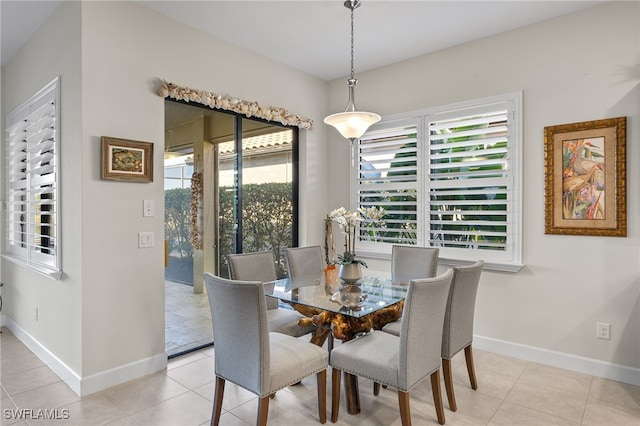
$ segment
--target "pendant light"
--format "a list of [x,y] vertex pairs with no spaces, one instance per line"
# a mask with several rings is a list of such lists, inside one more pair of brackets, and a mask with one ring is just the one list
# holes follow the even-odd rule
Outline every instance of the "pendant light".
[[348,103],[345,111],[327,116],[324,120],[325,123],[336,128],[342,136],[349,139],[353,142],[364,134],[369,127],[381,119],[380,115],[370,112],[357,111],[355,104],[355,88],[358,80],[354,78],[354,10],[361,5],[360,0],[346,0],[343,5],[351,11],[351,73],[350,78],[346,81],[348,82],[349,94]]

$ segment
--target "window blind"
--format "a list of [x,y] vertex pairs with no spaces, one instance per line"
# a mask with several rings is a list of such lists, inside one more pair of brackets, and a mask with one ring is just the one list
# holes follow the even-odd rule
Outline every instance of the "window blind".
[[429,162],[428,185],[430,245],[442,247],[481,249],[505,251],[511,243],[507,229],[511,188],[510,171],[508,165],[509,143],[508,131],[509,127],[508,112],[504,107],[497,109],[495,104],[484,108],[473,108],[453,113],[435,114],[428,117]]
[[387,213],[380,222],[365,219],[360,225],[360,245],[369,256],[388,255],[392,244],[402,244],[440,247],[440,258],[455,264],[464,261],[483,259],[488,269],[516,271],[522,267],[522,214],[521,210],[522,166],[522,93],[502,95],[389,116],[371,127],[356,144],[353,153],[357,172],[352,174],[352,198],[357,208],[383,207]]
[[365,217],[360,225],[360,240],[365,241],[401,244],[418,244],[417,230],[419,211],[417,202],[418,190],[418,174],[420,163],[418,152],[419,119],[411,119],[398,122],[387,123],[368,132],[361,138],[358,147],[357,207],[364,209],[375,207],[385,209],[385,214],[380,222]]
[[5,147],[7,179],[6,223],[6,252],[10,259],[18,260],[32,268],[55,276],[60,270],[59,241],[59,193],[58,189],[59,175],[58,134],[59,112],[59,79],[56,79],[22,105],[9,113],[7,117],[6,143]]

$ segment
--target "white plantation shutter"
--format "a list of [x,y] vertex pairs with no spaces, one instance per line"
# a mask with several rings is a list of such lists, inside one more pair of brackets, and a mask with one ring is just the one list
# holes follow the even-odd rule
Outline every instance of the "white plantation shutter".
[[55,278],[60,276],[59,233],[59,157],[58,153],[59,145],[59,79],[56,79],[44,88],[36,95],[7,115],[6,143],[5,147],[7,192],[6,211],[6,252],[7,258],[44,273]]
[[484,259],[488,268],[514,271],[521,267],[522,226],[521,213],[522,164],[521,93],[517,93],[393,116],[375,125],[357,143],[356,207],[384,207],[387,214],[375,233],[365,220],[360,229],[360,244],[369,254],[388,253],[390,243],[440,247],[440,257],[454,264],[458,261]]
[[365,209],[371,207],[384,208],[386,213],[383,219],[384,225],[378,226],[365,218],[361,224],[360,240],[398,244],[417,244],[419,240],[417,232],[419,212],[417,201],[420,163],[417,144],[419,129],[419,119],[411,119],[388,123],[374,128],[361,138],[357,148],[358,168],[358,175],[356,179],[357,195],[357,207]]

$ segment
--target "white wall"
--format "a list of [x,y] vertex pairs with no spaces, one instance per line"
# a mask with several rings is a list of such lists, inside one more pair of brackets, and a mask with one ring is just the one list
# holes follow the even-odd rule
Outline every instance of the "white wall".
[[[194,30],[134,3],[101,1],[93,2],[64,2],[45,26],[7,67],[3,75],[3,107],[10,110],[60,73],[62,80],[63,235],[64,280],[54,282],[5,262],[3,272],[7,286],[3,290],[6,317],[13,327],[50,355],[50,361],[66,368],[73,377],[68,383],[79,393],[87,394],[166,366],[164,348],[163,189],[164,99],[157,95],[158,79],[163,78],[180,85],[215,92],[278,107],[321,123],[328,104],[327,83]],[[301,131],[301,185],[310,190],[301,192],[301,243],[320,241],[327,194],[324,169],[326,162],[326,127],[317,124],[311,131]],[[100,180],[100,136],[107,136],[154,142],[154,183],[131,183]],[[154,231],[157,245],[151,249],[137,249],[137,232]],[[145,199],[155,200],[156,217],[142,218],[142,204]],[[40,322],[33,321],[33,306],[39,306]],[[41,66],[50,61],[52,69]]]
[[[524,94],[524,269],[519,274],[484,272],[477,300],[475,335],[536,348],[538,354],[547,352],[548,358],[555,352],[633,368],[619,370],[640,380],[640,324],[639,224],[640,94],[640,12],[638,2],[613,2],[598,7],[358,75],[358,108],[385,115],[522,90]],[[544,152],[543,131],[545,126],[607,118],[627,116],[627,202],[628,238],[544,235]],[[331,176],[331,206],[348,205],[348,189],[338,183],[348,180],[348,143],[331,134],[332,157],[341,164]],[[339,110],[347,90],[343,79],[330,82],[330,110]],[[595,336],[596,321],[611,323],[611,341],[598,340]],[[388,267],[381,263],[372,262],[374,268]]]
[[[61,76],[61,113],[63,120],[61,127],[61,188],[62,264],[64,275],[61,281],[56,281],[3,260],[3,314],[16,334],[31,339],[32,349],[57,357],[69,370],[78,374],[82,371],[82,339],[82,274],[83,268],[82,245],[82,212],[80,208],[82,200],[82,178],[79,166],[82,162],[81,81],[80,2],[65,2],[39,30],[9,64],[2,68],[2,105],[3,113],[10,111],[25,101],[57,76]],[[40,320],[35,320],[34,311],[37,306]]]
[[[97,223],[101,226],[85,226],[83,243],[86,266],[83,306],[91,315],[85,317],[83,334],[85,374],[99,372],[164,352],[164,306],[163,253],[161,243],[152,249],[137,249],[137,231],[153,231],[159,243],[163,234],[163,191],[162,170],[164,127],[164,99],[157,95],[157,78],[163,78],[180,85],[231,95],[269,105],[282,106],[298,114],[318,120],[324,113],[327,104],[326,83],[227,44],[135,4],[126,2],[85,2],[83,6],[83,138],[86,145],[83,168],[85,190],[83,207],[85,224]],[[155,180],[150,185],[100,181],[98,177],[99,151],[98,138],[102,135],[150,141],[155,143]],[[316,151],[319,158],[326,156],[322,140],[324,133],[321,127],[309,132],[303,146],[307,156]],[[310,185],[314,176],[319,176],[319,164],[303,162],[303,185]],[[158,214],[153,218],[142,218],[142,199],[154,199]],[[322,222],[313,209],[303,210],[315,224]],[[304,200],[300,203],[307,208],[314,206]],[[322,202],[323,194],[321,190],[317,202]]]

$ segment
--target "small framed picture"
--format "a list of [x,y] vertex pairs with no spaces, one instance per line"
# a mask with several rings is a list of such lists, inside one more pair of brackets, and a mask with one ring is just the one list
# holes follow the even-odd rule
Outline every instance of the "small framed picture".
[[625,237],[627,228],[626,205],[626,117],[614,118],[544,127],[545,153],[545,234],[556,234]]
[[153,143],[114,138],[104,136],[101,139],[102,151],[101,179],[110,180],[141,182],[153,182]]

